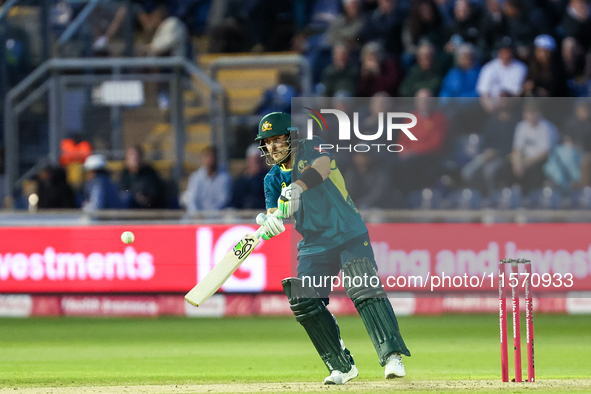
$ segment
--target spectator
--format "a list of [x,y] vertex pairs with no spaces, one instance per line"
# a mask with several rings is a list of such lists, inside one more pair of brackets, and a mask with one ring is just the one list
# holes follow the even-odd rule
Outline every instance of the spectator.
[[323,71],[321,80],[324,87],[323,95],[329,97],[333,97],[336,92],[341,90],[349,92],[352,97],[356,91],[357,69],[350,61],[349,56],[349,48],[344,44],[337,44],[333,50],[333,63],[325,68]]
[[543,7],[552,28],[554,32],[558,32],[560,28],[559,27],[564,15],[566,14],[566,10],[568,6],[569,0],[547,0],[549,1],[538,3],[538,4]]
[[430,42],[423,42],[419,47],[417,53],[417,64],[412,67],[407,75],[402,82],[399,91],[401,97],[414,97],[420,89],[426,89],[432,92],[438,92],[439,90],[443,75],[435,64],[435,48]]
[[483,40],[479,47],[486,61],[490,60],[489,55],[493,50],[495,45],[504,37],[508,35],[507,21],[501,5],[503,1],[501,0],[486,0],[486,12],[483,13],[482,18],[479,25]]
[[411,130],[417,141],[410,141],[405,133],[399,133],[397,143],[405,147],[398,155],[400,163],[396,165],[396,176],[400,177],[399,183],[402,191],[407,192],[426,187],[431,186],[439,175],[437,170],[440,166],[441,157],[447,133],[447,119],[443,113],[434,109],[435,102],[431,92],[427,89],[422,89],[417,92],[415,99],[415,109],[413,113],[417,119],[417,124]]
[[446,98],[461,97],[478,97],[476,90],[476,85],[480,71],[480,67],[476,63],[476,56],[474,46],[470,44],[461,44],[456,50],[456,65],[448,72],[443,81],[440,97]]
[[566,122],[563,136],[562,143],[554,148],[549,155],[548,159],[543,168],[546,176],[555,184],[567,193],[588,185],[590,170],[589,165],[591,162],[591,130],[590,107],[588,101],[578,100],[574,106],[572,115]]
[[166,204],[165,192],[162,181],[155,170],[148,164],[144,160],[144,155],[141,147],[137,146],[126,151],[126,166],[121,174],[119,187],[124,193],[127,208],[142,209],[160,209],[165,208]]
[[235,179],[232,189],[232,195],[231,206],[238,209],[255,209],[260,210],[265,208],[264,183],[264,178],[267,172],[258,144],[253,144],[247,149],[246,156],[246,167],[243,171],[240,176]]
[[254,112],[258,115],[264,115],[271,112],[282,112],[291,113],[291,99],[298,96],[298,93],[291,75],[283,73],[279,77],[279,83],[265,90],[256,110]]
[[[225,1],[214,1],[211,8],[216,10],[216,14],[224,15],[220,18],[215,18],[209,29],[209,52],[213,53],[228,52],[240,52],[251,51],[255,52],[266,51],[279,51],[286,50],[293,35],[292,11],[293,3],[288,1],[236,0],[229,0]],[[221,7],[217,6],[221,3]]]
[[577,99],[573,109],[573,113],[571,117],[569,117],[565,124],[563,135],[564,137],[564,141],[572,145],[583,152],[591,152],[591,103],[586,99]]
[[503,170],[509,166],[509,159],[512,148],[513,137],[518,119],[512,110],[511,105],[514,104],[516,99],[506,98],[502,98],[496,111],[491,115],[486,123],[482,133],[482,144],[481,153],[463,167],[461,171],[461,175],[464,182],[469,186],[474,187],[488,194],[500,186],[509,186],[511,182],[512,177],[503,174]]
[[516,48],[516,52],[515,56],[524,61],[529,55],[529,49],[536,36],[542,34],[550,34],[551,30],[549,21],[542,9],[538,8],[532,3],[528,8],[526,0],[506,0],[504,4],[504,13],[506,18],[508,35],[513,41]]
[[385,54],[382,45],[376,42],[371,42],[364,45],[361,54],[361,70],[357,86],[357,94],[361,97],[371,97],[378,92],[386,92],[393,97],[398,96],[398,88],[402,79],[402,72],[401,68],[397,62]]
[[481,97],[498,97],[502,95],[506,95],[517,96],[521,95],[523,83],[527,74],[527,67],[520,61],[513,58],[513,41],[508,37],[505,37],[497,44],[498,52],[497,58],[489,62],[484,65],[480,73],[477,84],[476,89],[478,93]]
[[[385,129],[386,119],[386,114],[391,111],[392,99],[387,92],[378,92],[370,98],[367,106],[360,108],[355,108],[356,100],[349,98],[344,98],[338,101],[334,98],[333,103],[333,108],[339,109],[348,114],[349,118],[353,119],[353,111],[358,111],[358,128],[360,132],[367,135],[376,133],[380,126],[380,116],[382,121],[381,126]],[[350,168],[355,166],[351,153],[346,150],[334,151],[335,157],[343,174],[345,174]],[[396,160],[396,155],[384,154],[381,149],[379,152],[371,152],[367,154],[375,155],[377,160],[371,160],[371,166],[381,165],[388,165],[385,159]],[[336,145],[340,143],[335,133],[327,133],[328,139],[323,139],[329,143]],[[351,139],[351,143],[356,144],[364,144],[368,142],[360,139],[352,132]],[[333,125],[327,121],[329,130],[337,129],[339,127],[338,122],[333,121]],[[391,140],[396,141],[399,130],[395,128],[392,132]],[[336,119],[336,117],[329,117],[328,119]]]
[[188,212],[192,213],[198,211],[210,211],[221,210],[227,206],[231,197],[231,177],[226,171],[218,167],[217,149],[214,147],[208,147],[205,151],[202,167],[189,176],[187,189],[183,197]]
[[84,187],[84,201],[82,206],[84,211],[93,211],[103,209],[118,209],[122,207],[117,186],[111,181],[109,173],[106,168],[106,158],[102,155],[91,155],[85,160],[84,167],[86,173],[87,181]]
[[566,122],[564,130],[564,143],[572,146],[583,155],[581,161],[580,167],[581,177],[581,186],[591,186],[591,103],[585,99],[578,99],[574,107],[573,114]]
[[564,38],[562,42],[562,55],[566,70],[569,79],[573,79],[581,76],[585,70],[585,58],[587,58],[587,64],[590,64],[589,58],[590,58],[589,52],[591,45],[591,14],[589,5],[586,0],[570,0],[561,24],[560,29],[562,31]]
[[147,56],[177,56],[190,57],[188,34],[188,30],[182,21],[178,18],[174,16],[170,16],[166,6],[159,6],[153,13],[154,23],[158,26],[150,43],[147,48]]
[[358,39],[363,28],[365,19],[362,13],[361,4],[361,0],[343,0],[343,13],[337,16],[337,17],[330,25],[326,33],[327,42],[332,46],[334,46],[338,43],[342,42],[347,44],[351,48],[355,48],[358,44]]
[[377,41],[383,44],[384,48],[388,53],[398,55],[402,53],[402,31],[403,23],[408,11],[403,7],[401,2],[396,0],[377,0],[377,8],[365,20],[360,36],[361,42],[364,44],[371,41]]
[[420,43],[425,40],[431,42],[438,49],[442,49],[446,39],[445,28],[440,12],[434,0],[412,0],[410,14],[409,18],[406,20],[403,31],[403,36],[404,49],[406,53],[417,53]]
[[[341,8],[341,0],[315,0],[312,5],[309,20],[306,28],[314,32],[319,32],[321,33],[326,31],[332,22],[334,22],[340,14]],[[289,4],[290,2],[284,2]]]
[[110,51],[108,45],[114,37],[120,36],[121,27],[125,19],[128,10],[120,4],[107,2],[101,2],[94,10],[92,14],[88,19],[94,40],[92,47],[95,56],[105,55],[109,55]]
[[48,166],[39,173],[37,177],[37,192],[39,199],[37,205],[39,209],[49,209],[72,208],[76,208],[76,197],[72,188],[68,183],[65,170],[61,167],[56,167]]
[[447,27],[451,25],[453,21],[454,17],[454,0],[435,0],[438,7],[439,12],[441,15],[445,26]]
[[344,173],[344,179],[347,186],[347,190],[358,209],[378,208],[383,208],[386,204],[386,194],[390,181],[386,169],[377,163],[373,154],[369,152],[357,152],[353,154],[353,165]]
[[208,32],[210,37],[208,52],[212,53],[241,52],[246,51],[251,48],[247,42],[248,33],[246,33],[245,20],[247,17],[241,0],[214,0],[210,17]]
[[[368,130],[364,133],[376,132],[379,128],[379,119],[382,115],[382,127],[385,123],[385,119],[383,114],[387,114],[391,110],[392,104],[392,100],[390,96],[387,92],[378,92],[373,95],[369,101],[368,108],[360,114],[360,130]],[[392,130],[392,141],[397,141],[399,130]],[[361,140],[359,143],[363,143]]]
[[[452,37],[446,46],[447,47],[454,43],[454,38],[461,38],[462,43],[469,43],[475,46],[481,47],[483,39],[480,26],[480,16],[473,5],[467,0],[457,0],[454,9],[454,20],[449,30],[448,37]],[[449,48],[448,52],[453,52],[458,48]]]
[[524,84],[523,93],[525,96],[548,97],[561,97],[568,96],[566,76],[560,58],[556,56],[556,43],[553,37],[548,35],[539,35],[534,42],[535,47],[534,54],[529,66],[529,74]]
[[521,186],[525,194],[534,189],[541,186],[545,178],[543,171],[543,167],[550,152],[558,140],[558,132],[555,126],[550,122],[542,117],[540,111],[533,102],[528,102],[524,105],[523,114],[523,120],[517,124],[514,136],[511,158],[511,162],[514,178]]
[[[5,18],[5,21],[2,22],[5,26],[1,28],[5,30],[5,56],[4,60],[6,64],[7,89],[15,86],[31,72],[31,59],[30,38],[26,31],[22,28],[11,22],[10,18]],[[3,97],[0,101],[3,102]]]

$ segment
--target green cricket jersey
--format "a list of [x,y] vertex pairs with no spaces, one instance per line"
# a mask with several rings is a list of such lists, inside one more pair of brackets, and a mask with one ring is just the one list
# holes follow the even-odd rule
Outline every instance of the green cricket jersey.
[[298,246],[299,256],[318,254],[339,246],[352,239],[368,232],[367,228],[356,207],[346,189],[343,177],[330,153],[324,150],[320,152],[320,144],[325,143],[322,139],[316,136],[311,140],[304,139],[297,141],[297,149],[291,170],[279,165],[274,165],[264,179],[265,196],[267,209],[278,207],[277,202],[283,187],[300,178],[316,159],[324,155],[331,159],[331,175],[319,185],[302,193],[299,210],[294,215],[296,229],[303,237]]

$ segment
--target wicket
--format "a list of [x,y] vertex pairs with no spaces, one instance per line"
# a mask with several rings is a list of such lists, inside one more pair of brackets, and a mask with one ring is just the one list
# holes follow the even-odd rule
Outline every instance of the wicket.
[[526,326],[527,359],[528,365],[528,382],[535,382],[534,355],[534,349],[533,342],[534,338],[533,327],[533,310],[531,280],[531,261],[523,259],[504,259],[499,262],[499,311],[502,375],[502,382],[509,382],[507,342],[507,310],[504,284],[506,276],[505,264],[511,264],[511,273],[509,277],[509,284],[511,287],[513,320],[513,340],[514,346],[515,382],[522,382],[521,344],[519,286],[519,264],[524,264],[525,272],[525,279],[523,284],[525,292]]

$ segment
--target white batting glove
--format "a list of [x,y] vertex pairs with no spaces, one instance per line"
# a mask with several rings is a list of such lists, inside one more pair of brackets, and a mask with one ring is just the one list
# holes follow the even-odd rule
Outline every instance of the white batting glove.
[[264,227],[264,232],[261,237],[265,240],[269,240],[271,238],[280,234],[285,231],[285,227],[282,220],[275,216],[271,215],[267,215],[263,213],[259,213],[256,218],[256,223]]
[[287,218],[291,216],[299,209],[300,201],[300,197],[303,192],[302,187],[295,183],[290,184],[292,185],[287,186],[282,189],[281,194],[278,201],[278,209],[280,210],[279,217],[283,218]]

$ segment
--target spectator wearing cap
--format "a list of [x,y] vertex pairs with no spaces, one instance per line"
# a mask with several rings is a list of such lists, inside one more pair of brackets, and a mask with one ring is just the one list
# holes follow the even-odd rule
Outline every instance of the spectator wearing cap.
[[324,87],[323,95],[327,97],[333,97],[336,92],[340,90],[348,91],[352,95],[356,92],[357,69],[350,60],[350,51],[346,44],[340,43],[333,48],[333,62],[323,70],[321,80]]
[[478,97],[476,90],[476,84],[478,80],[480,69],[476,61],[475,47],[470,44],[461,44],[456,50],[455,56],[456,58],[456,66],[451,69],[447,74],[444,79],[440,93],[440,97],[446,98],[461,97]]
[[106,168],[106,158],[102,155],[96,154],[88,157],[83,166],[86,173],[87,181],[84,186],[84,194],[83,211],[92,211],[104,209],[119,209],[123,207],[119,196],[119,191],[116,185],[111,181],[109,173]]
[[542,116],[541,112],[534,102],[528,102],[524,104],[523,115],[523,120],[518,123],[516,127],[513,142],[511,158],[511,164],[514,178],[521,186],[525,194],[536,188],[541,186],[545,178],[543,171],[543,167],[549,154],[558,141],[559,135],[556,126]]
[[585,58],[587,58],[587,63],[591,62],[590,56],[591,42],[591,13],[589,3],[585,0],[570,0],[561,24],[559,28],[564,38],[562,42],[562,55],[568,77],[570,79],[578,77],[583,74],[585,67]]
[[182,198],[183,202],[189,213],[200,211],[215,211],[220,210],[226,207],[230,201],[232,181],[230,175],[223,169],[219,167],[217,151],[215,147],[211,146],[205,149],[203,160],[203,165],[189,177],[187,188]]
[[426,41],[419,46],[417,53],[417,63],[410,70],[408,74],[403,80],[399,90],[400,96],[405,97],[414,97],[420,89],[426,89],[432,92],[438,92],[443,78],[443,74],[435,63],[435,47],[430,42]]
[[535,47],[533,56],[529,64],[529,74],[524,84],[523,95],[527,96],[546,97],[562,97],[568,95],[566,76],[560,59],[556,53],[556,43],[553,37],[549,35],[538,35],[533,43]]
[[510,37],[505,36],[497,45],[498,51],[497,57],[484,65],[480,73],[477,84],[476,89],[478,93],[481,97],[498,97],[502,95],[517,96],[521,95],[523,83],[527,74],[527,66],[523,63],[513,57],[513,42]]
[[230,206],[239,209],[265,209],[264,182],[264,178],[267,172],[265,164],[258,146],[258,144],[253,144],[247,149],[246,156],[246,167],[238,177],[234,181],[232,197]]
[[402,70],[397,61],[386,55],[381,44],[377,42],[371,42],[364,45],[361,52],[361,70],[357,85],[357,94],[361,97],[372,97],[375,93],[384,91],[393,97],[398,96],[398,89],[402,79]]

